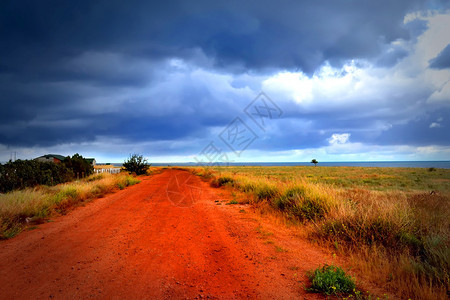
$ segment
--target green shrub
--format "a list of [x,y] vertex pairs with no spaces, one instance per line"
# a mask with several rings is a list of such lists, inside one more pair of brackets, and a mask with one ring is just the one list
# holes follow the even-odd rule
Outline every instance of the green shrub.
[[312,284],[308,291],[312,292],[323,293],[327,295],[338,295],[336,296],[352,293],[356,287],[354,280],[351,276],[345,274],[344,270],[339,267],[334,266],[330,265],[325,265],[321,268],[318,268],[312,272],[309,272],[308,277]]
[[137,175],[141,175],[146,174],[147,170],[151,166],[147,164],[147,159],[142,156],[144,155],[133,154],[123,163],[123,167],[129,172],[134,173]]

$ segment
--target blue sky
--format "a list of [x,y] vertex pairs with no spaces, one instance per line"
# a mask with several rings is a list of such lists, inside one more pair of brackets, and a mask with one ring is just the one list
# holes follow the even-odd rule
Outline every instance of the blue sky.
[[[15,151],[18,158],[28,159],[47,153],[70,155],[76,152],[101,162],[121,162],[131,153],[141,153],[152,162],[186,162],[225,158],[229,161],[309,161],[313,158],[323,161],[450,160],[450,4],[446,1],[267,1],[126,1],[3,1],[0,6],[0,161],[7,161]],[[230,129],[247,132],[241,139],[230,141]],[[258,120],[245,108],[260,107]],[[264,126],[257,126],[262,115],[266,115]]]

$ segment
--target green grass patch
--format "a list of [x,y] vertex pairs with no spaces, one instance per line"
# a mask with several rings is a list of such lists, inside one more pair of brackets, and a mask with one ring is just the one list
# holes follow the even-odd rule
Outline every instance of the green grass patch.
[[330,265],[326,265],[308,273],[308,277],[311,282],[311,287],[306,290],[317,293],[322,293],[326,295],[344,296],[355,292],[356,286],[354,279],[350,276],[345,273],[340,267]]

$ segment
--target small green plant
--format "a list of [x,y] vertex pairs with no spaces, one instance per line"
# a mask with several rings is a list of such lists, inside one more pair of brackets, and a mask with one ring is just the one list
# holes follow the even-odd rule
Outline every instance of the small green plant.
[[326,265],[318,268],[312,272],[309,272],[308,277],[310,279],[312,284],[308,291],[318,293],[323,293],[327,295],[340,295],[349,294],[353,292],[356,287],[354,280],[351,276],[345,274],[344,270],[339,267],[330,265]]
[[235,200],[231,200],[231,201],[226,204],[229,205],[239,204],[239,202]]
[[275,246],[276,253],[277,252],[287,252],[287,250],[279,246]]
[[126,176],[125,179],[125,186],[131,186],[141,182],[141,181],[136,178],[132,176]]

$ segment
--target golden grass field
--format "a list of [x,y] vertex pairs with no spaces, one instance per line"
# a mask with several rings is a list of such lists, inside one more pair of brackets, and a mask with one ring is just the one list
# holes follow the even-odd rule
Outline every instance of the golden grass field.
[[448,299],[450,256],[449,248],[450,226],[449,220],[450,180],[450,169],[339,167],[253,167],[238,166],[240,167],[190,168],[193,172],[211,181],[211,185],[218,187],[225,186],[242,192],[248,196],[239,199],[241,203],[267,204],[273,210],[282,214],[287,220],[305,228],[310,239],[328,246],[336,252],[349,257],[352,266],[370,278],[374,283],[391,291],[401,298],[424,299]]
[[[277,214],[290,225],[303,227],[310,241],[329,247],[335,253],[348,257],[350,265],[358,272],[377,285],[401,298],[424,299],[448,299],[450,256],[449,248],[450,238],[449,204],[450,196],[450,169],[335,167],[255,167],[240,167],[185,168],[210,181],[212,186],[231,189],[236,198],[233,202],[254,204],[262,210]],[[51,187],[43,186],[0,194],[0,238],[11,238],[24,229],[46,220],[54,215],[64,214],[71,208],[117,189],[122,189],[139,181],[135,178],[125,174],[112,175],[103,173],[81,180]],[[159,173],[163,168],[150,168],[148,174]]]

